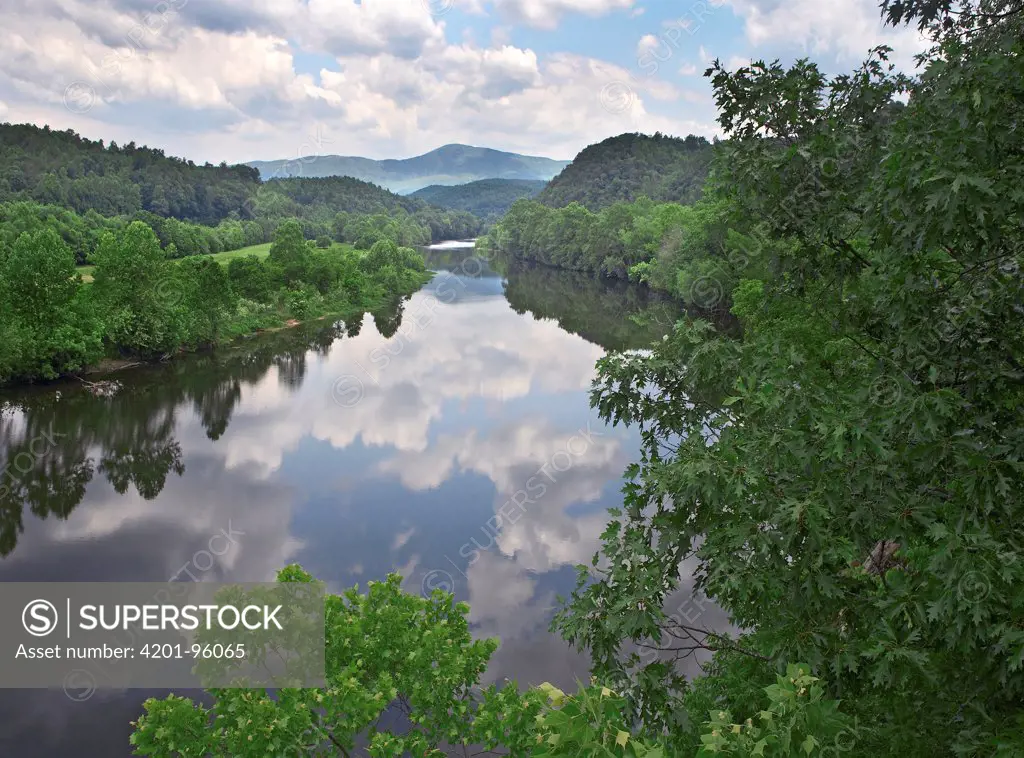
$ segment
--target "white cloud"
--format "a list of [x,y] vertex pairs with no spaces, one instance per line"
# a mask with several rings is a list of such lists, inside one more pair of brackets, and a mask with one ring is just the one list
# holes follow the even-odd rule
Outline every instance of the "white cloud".
[[552,29],[556,27],[563,16],[568,14],[577,13],[596,17],[618,10],[630,10],[637,0],[494,0],[494,5],[503,16],[522,23],[544,29]]
[[[248,13],[236,0],[213,0],[201,8],[190,2],[146,36],[146,49],[135,49],[128,39],[146,10],[135,0],[105,0],[104,6],[70,0],[42,0],[37,12],[29,12],[25,0],[16,0],[18,12],[0,11],[0,95],[9,105],[9,118],[74,128],[89,137],[144,142],[196,160],[233,161],[293,156],[316,128],[333,137],[329,152],[385,157],[418,154],[451,141],[570,159],[586,145],[625,131],[714,134],[713,114],[682,107],[683,96],[669,84],[652,77],[636,79],[630,70],[582,55],[537,52],[509,44],[506,27],[495,27],[491,46],[481,47],[466,39],[456,45],[445,39],[443,16],[432,16],[423,0],[312,0],[307,6],[297,0],[265,0]],[[500,1],[496,6],[508,18],[539,22],[571,12],[598,14],[631,7],[633,0],[564,0],[554,3]],[[299,73],[296,52],[333,53],[333,61],[316,71]],[[678,120],[651,111],[650,102],[678,103],[686,117]]]
[[729,57],[724,64],[728,71],[735,71],[743,67],[749,67],[752,62],[751,58],[734,55]]
[[661,40],[656,36],[652,34],[648,34],[641,37],[637,47],[637,56],[641,57],[652,52],[660,46]]
[[746,37],[751,44],[776,49],[783,43],[788,48],[799,47],[802,54],[814,56],[833,55],[836,62],[847,66],[863,59],[870,48],[882,44],[890,45],[896,52],[895,60],[907,70],[913,70],[912,56],[926,46],[915,29],[905,27],[895,28],[883,26],[877,0],[835,0],[827,3],[812,0],[728,0],[735,13],[744,20]]
[[492,27],[490,39],[491,47],[498,48],[507,45],[511,40],[511,30],[507,27],[501,25]]
[[338,56],[349,56],[356,53],[385,53],[404,58],[414,58],[421,54],[426,44],[443,42],[443,30],[431,15],[429,5],[421,0],[364,0],[359,4],[346,0],[310,0],[307,7],[308,19],[307,32],[318,47]]

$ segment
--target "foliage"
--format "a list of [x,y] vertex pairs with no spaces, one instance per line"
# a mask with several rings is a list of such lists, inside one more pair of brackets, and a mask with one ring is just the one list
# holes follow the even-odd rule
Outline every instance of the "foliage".
[[74,254],[52,227],[24,233],[9,247],[0,243],[0,383],[49,379],[82,371],[106,355],[151,359],[169,356],[179,350],[211,346],[225,339],[290,321],[377,308],[386,300],[412,292],[424,282],[424,260],[415,250],[390,246],[386,266],[367,267],[360,254],[349,248],[319,249],[306,244],[298,221],[281,224],[265,263],[257,256],[231,259],[226,268],[210,256],[190,256],[178,261],[167,258],[175,243],[162,250],[156,233],[142,221],[133,221],[121,231],[102,233],[92,257],[94,282],[84,286],[75,272]]
[[399,196],[376,185],[346,176],[273,179],[260,187],[253,210],[270,232],[281,219],[299,218],[306,238],[327,235],[340,242],[358,243],[366,234],[372,235],[368,242],[356,246],[366,250],[384,235],[401,245],[418,245],[446,239],[460,239],[475,235],[481,229],[481,220],[469,213],[435,207],[418,198]]
[[141,222],[132,222],[121,235],[105,234],[91,260],[95,264],[94,279],[91,291],[106,325],[108,341],[120,351],[144,357],[153,357],[171,352],[184,342],[186,331],[179,306],[183,295],[181,281],[160,248],[158,239],[152,230]]
[[[386,234],[402,245],[427,244],[434,240],[471,237],[481,230],[481,220],[468,213],[435,207],[420,199],[399,196],[377,186],[345,176],[316,179],[280,179],[261,184],[257,170],[247,166],[197,166],[190,161],[165,156],[162,151],[129,144],[122,147],[90,141],[70,130],[62,132],[45,127],[1,124],[0,135],[0,244],[12,245],[22,232],[54,227],[83,264],[95,250],[104,231],[121,232],[134,220],[150,225],[171,258],[235,250],[271,240],[278,226],[291,218],[299,221],[305,238],[356,242],[358,234],[347,240],[333,230],[336,214],[375,217],[372,228],[378,230],[394,219],[396,231]],[[370,247],[380,234],[364,246]]]
[[[498,644],[495,639],[473,640],[467,619],[470,606],[437,589],[427,598],[402,592],[400,575],[392,574],[383,582],[370,582],[364,595],[356,587],[326,598],[326,686],[320,689],[211,689],[214,702],[208,706],[176,695],[146,701],[131,738],[135,754],[163,758],[226,755],[238,757],[368,754],[375,757],[464,755],[466,750],[503,751],[514,757],[563,758],[580,755],[613,758],[683,758],[683,754],[669,752],[661,735],[636,735],[624,711],[625,699],[596,682],[569,695],[548,683],[521,692],[514,682],[481,688],[478,682]],[[828,740],[845,721],[836,712],[836,703],[821,700],[820,687],[803,667],[769,690],[772,721],[764,730],[771,742],[798,735],[803,742]],[[279,582],[312,582],[312,577],[296,565],[278,572]],[[711,725],[705,738],[708,745],[717,738]]]
[[259,172],[247,166],[197,166],[193,162],[164,155],[163,151],[129,143],[120,147],[82,138],[71,130],[63,131],[52,130],[47,126],[0,124],[0,164],[4,167],[0,182],[0,202],[15,200],[34,200],[41,203],[64,206],[82,214],[91,210],[104,216],[129,215],[139,211],[147,211],[157,215],[214,224],[234,214],[240,218],[248,218],[247,202],[259,183]]
[[[917,79],[894,73],[881,48],[854,74],[829,79],[807,60],[785,67],[760,61],[731,73],[718,63],[709,69],[728,142],[721,144],[710,201],[723,204],[725,234],[708,229],[726,253],[707,258],[683,277],[704,277],[724,295],[743,326],[739,340],[701,319],[687,320],[649,354],[614,354],[601,361],[593,399],[604,418],[641,427],[642,459],[629,469],[624,504],[605,533],[601,553],[555,624],[566,637],[592,654],[595,672],[628,698],[630,715],[649,729],[672,728],[672,714],[687,708],[686,685],[662,659],[645,665],[629,652],[633,643],[653,645],[670,657],[702,648],[783,668],[802,660],[828,682],[822,697],[838,698],[859,723],[857,754],[927,756],[1024,755],[1024,564],[1018,527],[1022,497],[1024,330],[1021,320],[1024,186],[1024,8],[1017,2],[947,3],[887,2],[900,19],[939,19],[927,27],[935,42]],[[749,633],[737,640],[673,620],[663,609],[685,562],[697,585]],[[721,745],[747,750],[744,729]],[[671,279],[661,262],[640,273]]]
[[833,755],[851,750],[857,736],[848,719],[838,711],[838,702],[824,699],[825,690],[816,677],[810,676],[807,666],[789,664],[785,675],[779,675],[775,684],[765,688],[769,701],[768,707],[741,723],[733,723],[732,714],[724,710],[712,711],[705,725],[697,758],[710,758],[715,755],[760,756],[767,758],[798,758]]
[[311,252],[305,241],[301,225],[296,221],[287,221],[278,228],[267,259],[268,267],[274,280],[289,286],[306,279],[310,265]]
[[85,263],[89,254],[94,250],[99,238],[104,231],[120,230],[124,225],[115,219],[106,218],[93,211],[80,215],[65,207],[22,201],[0,203],[0,246],[9,247],[25,232],[34,232],[49,228],[57,232],[61,238],[73,251],[77,264]]
[[694,280],[702,278],[704,273],[677,281],[676,274],[689,260],[710,258],[719,252],[726,226],[712,223],[708,216],[724,216],[730,211],[719,202],[700,200],[714,150],[705,139],[692,136],[683,139],[627,133],[587,148],[533,200],[518,199],[490,232],[486,241],[491,247],[524,260],[624,279],[631,276],[689,300]]
[[692,203],[701,196],[712,158],[712,146],[706,139],[692,135],[682,139],[657,133],[653,136],[641,134],[623,134],[586,147],[537,197],[538,202],[553,208],[561,208],[576,202],[595,212],[617,203],[632,202],[643,196],[658,202]]
[[31,233],[23,233],[9,250],[0,252],[0,350],[0,383],[14,379],[39,377],[50,379],[67,372],[80,370],[101,355],[101,326],[80,295],[72,251],[51,228]]
[[230,261],[228,265],[228,277],[233,291],[241,297],[254,301],[265,303],[270,301],[272,292],[271,282],[269,272],[260,257],[255,255],[251,255],[243,258],[237,258]]
[[748,254],[746,238],[732,230],[733,211],[730,205],[720,200],[703,199],[691,206],[668,203],[657,204],[645,197],[634,202],[615,204],[597,213],[592,213],[576,203],[557,209],[548,208],[535,201],[518,201],[509,212],[491,231],[486,239],[491,248],[520,259],[617,278],[641,281],[699,307],[711,308],[724,303],[727,290],[715,293],[701,292],[702,285],[711,276],[726,285],[736,283],[738,275],[756,273],[761,262]]
[[[402,593],[397,574],[382,583],[371,583],[363,595],[354,588],[341,595],[330,595],[327,602],[327,688],[278,691],[275,698],[265,691],[216,690],[216,702],[210,709],[183,698],[148,700],[131,739],[137,754],[155,756],[201,756],[209,753],[239,756],[300,756],[331,753],[350,754],[361,736],[376,756],[429,755],[439,744],[455,742],[469,733],[482,704],[472,690],[497,644],[492,640],[472,641],[465,616],[469,609],[438,590],[429,599]],[[378,720],[393,703],[405,714],[411,726],[404,735],[377,727]],[[508,728],[493,717],[482,720],[480,728],[491,731],[492,743]],[[310,577],[294,566],[278,574],[282,581],[311,581]],[[494,703],[500,696],[493,688],[489,696]],[[534,698],[533,710],[539,710],[539,698]]]
[[195,346],[215,343],[222,332],[223,323],[236,307],[236,297],[232,291],[228,276],[223,266],[209,258],[196,257],[187,259],[177,266],[175,272],[181,292],[180,307],[187,321],[185,344]]
[[432,185],[411,193],[410,197],[418,198],[437,206],[466,211],[486,221],[495,221],[505,214],[516,200],[524,198],[533,198],[546,187],[548,182],[541,180],[505,179],[494,178],[481,180],[457,185]]

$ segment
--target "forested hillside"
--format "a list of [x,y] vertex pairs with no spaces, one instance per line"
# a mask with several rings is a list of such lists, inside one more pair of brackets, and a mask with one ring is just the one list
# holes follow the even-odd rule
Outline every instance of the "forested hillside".
[[427,203],[398,195],[375,184],[345,176],[316,178],[293,178],[271,179],[265,183],[264,189],[282,196],[294,203],[296,208],[307,206],[327,206],[350,213],[371,213],[401,209],[411,212],[426,207]]
[[[299,220],[306,237],[373,245],[387,225],[391,240],[405,245],[472,236],[481,230],[481,221],[470,214],[433,206],[422,200],[402,197],[378,186],[347,177],[316,179],[284,179],[261,183],[257,171],[246,166],[198,166],[187,160],[167,156],[159,149],[86,140],[73,132],[28,125],[0,125],[0,245],[11,246],[21,233],[53,229],[74,254],[78,265],[86,264],[104,231],[123,231],[132,221],[141,221],[153,229],[169,258],[223,252],[270,241],[279,225],[290,218]],[[354,225],[352,215],[367,217]],[[349,223],[349,236],[340,231]]]
[[534,197],[545,188],[548,182],[540,180],[486,179],[470,183],[450,186],[442,185],[433,185],[414,192],[409,197],[417,198],[437,206],[466,211],[486,220],[495,220],[505,214],[516,200]]
[[85,139],[71,130],[57,131],[44,126],[0,124],[0,201],[27,200],[69,208],[79,213],[93,211],[104,216],[130,215],[139,211],[212,225],[232,215],[243,219],[252,217],[246,205],[260,183],[258,171],[245,165],[196,165],[192,161],[166,156],[162,150],[135,145],[134,141],[122,146]]
[[467,212],[441,208],[420,199],[400,196],[376,185],[349,177],[336,177],[275,179],[267,182],[258,191],[254,205],[254,214],[260,218],[300,218],[308,238],[333,234],[338,240],[336,218],[338,214],[343,214],[346,220],[354,216],[386,215],[398,219],[404,219],[426,229],[428,233],[424,238],[397,240],[403,244],[428,244],[432,241],[472,237],[482,229],[481,220]]
[[661,202],[692,203],[701,196],[712,158],[712,145],[704,138],[691,135],[684,139],[658,134],[653,136],[633,133],[617,136],[587,147],[557,176],[537,198],[544,205],[557,208],[577,202],[594,212],[615,203],[633,201],[642,196]]

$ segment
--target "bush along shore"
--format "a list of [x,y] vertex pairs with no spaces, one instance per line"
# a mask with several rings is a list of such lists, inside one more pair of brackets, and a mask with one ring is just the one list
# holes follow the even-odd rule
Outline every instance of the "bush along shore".
[[302,227],[296,220],[279,225],[268,255],[235,258],[225,266],[205,255],[176,260],[168,258],[151,227],[135,221],[119,233],[105,232],[91,257],[93,282],[84,282],[75,269],[75,254],[52,228],[21,234],[11,246],[0,249],[0,385],[49,380],[81,373],[94,366],[126,361],[143,362],[165,359],[177,353],[205,349],[240,336],[327,316],[349,318],[416,291],[428,277],[421,254],[385,238],[363,252],[343,246],[314,246],[305,240]]

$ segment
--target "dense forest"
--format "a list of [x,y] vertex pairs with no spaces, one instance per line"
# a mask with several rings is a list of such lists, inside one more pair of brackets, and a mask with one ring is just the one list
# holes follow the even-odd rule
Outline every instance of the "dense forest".
[[[482,220],[464,211],[441,208],[422,199],[400,196],[375,185],[348,177],[272,179],[260,188],[255,198],[254,211],[257,217],[270,219],[297,218],[301,220],[307,237],[312,238],[322,235],[337,235],[338,224],[354,216],[386,216],[399,220],[406,226],[416,226],[427,231],[426,236],[406,240],[402,244],[425,244],[446,239],[465,239],[478,233],[482,227]],[[341,222],[336,219],[339,213],[344,215]]]
[[103,216],[129,216],[140,211],[211,225],[232,216],[241,219],[251,218],[248,203],[260,183],[259,173],[253,168],[242,165],[199,166],[190,161],[166,156],[162,150],[136,146],[134,141],[122,146],[82,138],[72,130],[59,131],[27,124],[0,124],[0,202],[15,200],[33,200],[41,204],[66,207],[81,214],[92,211]]
[[433,185],[414,192],[410,196],[437,206],[465,211],[488,221],[495,221],[506,214],[515,201],[524,198],[533,198],[546,187],[547,182],[540,180],[486,179],[465,184],[448,186],[442,185]]
[[[329,686],[277,691],[216,690],[213,704],[177,696],[147,701],[131,741],[142,755],[350,755],[363,748],[377,756],[499,753],[514,756],[644,758],[887,756],[1018,758],[1024,754],[1024,558],[1021,541],[1024,470],[1024,4],[1019,0],[883,0],[883,18],[891,26],[915,25],[930,42],[914,75],[897,71],[882,46],[852,73],[828,77],[813,61],[757,62],[733,70],[716,60],[708,71],[726,140],[715,148],[713,177],[702,193],[634,197],[563,187],[566,215],[541,217],[531,201],[518,201],[496,239],[513,245],[533,220],[556,219],[566,256],[596,222],[629,235],[620,267],[736,318],[739,331],[704,313],[681,317],[670,336],[644,350],[611,353],[600,360],[591,399],[602,419],[636,427],[642,447],[591,564],[578,567],[578,588],[557,613],[552,627],[589,657],[593,679],[572,692],[504,683],[478,687],[498,641],[473,639],[468,606],[437,588],[429,598],[401,592],[401,576],[328,597]],[[702,592],[729,616],[734,632],[708,629],[671,598]],[[713,656],[695,679],[686,679],[677,663],[697,654]],[[392,728],[383,717],[395,702],[414,726]],[[280,572],[281,582],[309,582],[314,578],[294,565]]]
[[724,211],[719,202],[702,200],[693,206],[684,206],[677,203],[656,203],[645,197],[631,203],[616,203],[595,213],[575,202],[561,208],[551,208],[533,200],[518,200],[481,242],[481,246],[508,254],[523,260],[617,278],[645,278],[658,288],[680,294],[668,275],[653,277],[650,270],[655,261],[669,259],[660,271],[676,273],[680,268],[675,262],[681,250],[698,247],[702,258],[706,250],[720,243],[716,235],[725,234],[725,229],[712,222],[709,216]]
[[679,257],[677,248],[699,246],[703,250],[713,244],[707,237],[713,227],[706,215],[721,212],[720,202],[702,197],[716,148],[702,138],[690,136],[684,139],[655,135],[625,134],[588,147],[534,199],[518,199],[490,231],[482,245],[528,261],[617,278],[640,278],[663,290],[681,294],[674,277],[678,266],[669,262],[662,268],[674,274],[655,276],[645,266],[659,259]]
[[167,258],[153,229],[137,220],[122,230],[103,233],[90,260],[94,263],[93,281],[85,284],[75,272],[75,255],[51,227],[21,234],[10,247],[0,248],[0,383],[49,379],[84,371],[104,358],[149,360],[169,357],[178,352],[215,345],[225,339],[280,325],[290,320],[304,320],[329,314],[345,316],[380,307],[387,299],[411,293],[424,281],[424,263],[420,254],[389,239],[377,240],[365,254],[348,247],[317,248],[305,240],[300,223],[293,220],[279,225],[265,261],[256,255],[236,258],[226,266],[208,256],[191,256],[178,261]]
[[190,161],[165,156],[162,150],[84,139],[72,131],[55,131],[47,127],[1,124],[0,137],[0,243],[10,244],[23,232],[52,227],[73,250],[79,264],[85,264],[103,232],[122,230],[133,221],[141,221],[153,228],[170,257],[222,252],[271,241],[278,225],[289,219],[299,219],[307,239],[326,238],[354,242],[339,235],[336,214],[396,217],[409,231],[399,242],[410,244],[473,236],[481,230],[481,221],[468,213],[439,208],[421,200],[402,197],[372,184],[347,177],[260,181],[257,170],[246,166],[198,166]]
[[633,201],[643,196],[659,202],[670,201],[688,203],[697,200],[703,191],[713,154],[713,146],[704,138],[691,135],[683,139],[659,134],[653,136],[631,133],[610,138],[586,148],[538,195],[537,200],[546,206],[560,208],[575,202],[595,212],[616,203]]

